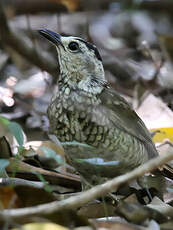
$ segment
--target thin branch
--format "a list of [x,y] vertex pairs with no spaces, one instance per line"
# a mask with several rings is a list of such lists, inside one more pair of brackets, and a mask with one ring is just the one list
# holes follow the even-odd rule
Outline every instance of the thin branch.
[[37,188],[44,188],[45,186],[46,185],[42,182],[38,182],[26,180],[18,178],[0,178],[0,186],[25,186]]
[[[66,172],[65,174],[60,173],[51,171],[37,167],[30,165],[24,162],[19,161],[15,161],[15,167],[14,164],[14,158],[11,158],[9,159],[10,163],[7,167],[6,170],[9,176],[13,176],[15,170],[16,173],[17,174],[15,174],[17,178],[21,178],[27,180],[37,180],[35,181],[39,180],[38,176],[36,175],[42,175],[46,181],[48,181],[50,184],[64,186],[62,187],[74,188],[74,189],[79,191],[81,189],[81,185],[80,181],[79,176],[69,173]],[[17,172],[16,170],[17,168]]]
[[89,202],[90,201],[99,197],[105,196],[106,194],[117,190],[120,186],[137,178],[144,175],[146,173],[150,172],[166,163],[171,160],[173,160],[173,151],[170,151],[157,157],[149,161],[130,172],[128,173],[115,178],[103,184],[99,185],[96,186],[87,191],[75,196],[76,197],[71,197],[62,201],[56,201],[46,204],[36,206],[29,208],[14,209],[8,210],[0,211],[0,220],[5,220],[3,219],[11,218],[15,219],[22,218],[28,216],[48,214],[58,211],[66,209],[75,209]]

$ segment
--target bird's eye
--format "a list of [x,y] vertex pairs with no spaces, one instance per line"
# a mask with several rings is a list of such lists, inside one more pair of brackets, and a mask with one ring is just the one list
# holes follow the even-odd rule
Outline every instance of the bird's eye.
[[71,51],[77,51],[79,47],[78,43],[76,42],[70,42],[68,46]]

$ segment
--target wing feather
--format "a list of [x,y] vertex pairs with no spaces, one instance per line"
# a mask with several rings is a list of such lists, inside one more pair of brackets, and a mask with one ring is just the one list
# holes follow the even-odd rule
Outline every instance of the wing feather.
[[81,96],[77,91],[76,97],[80,98],[80,103],[75,104],[77,110],[81,110],[87,113],[88,120],[98,125],[106,126],[108,129],[114,127],[123,131],[133,136],[143,143],[148,153],[149,158],[152,158],[158,155],[157,151],[153,143],[149,132],[144,123],[136,113],[124,99],[114,91],[110,89],[106,88],[97,96],[97,103],[87,103],[92,98],[81,92]]

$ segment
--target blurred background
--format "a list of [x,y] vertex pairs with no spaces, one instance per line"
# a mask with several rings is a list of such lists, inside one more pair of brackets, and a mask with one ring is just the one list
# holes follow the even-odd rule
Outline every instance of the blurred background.
[[146,96],[150,93],[161,98],[168,106],[171,110],[173,107],[173,78],[172,74],[173,66],[172,62],[173,54],[173,29],[172,25],[173,17],[173,0],[87,0],[0,0],[0,114],[8,119],[13,120],[21,124],[27,136],[28,140],[43,140],[47,138],[45,133],[48,129],[48,123],[46,117],[46,110],[54,88],[58,79],[59,71],[56,50],[52,45],[39,35],[37,30],[41,28],[46,28],[65,35],[72,35],[81,37],[95,44],[97,47],[103,59],[106,77],[110,84],[122,95],[130,102],[134,109],[137,109]]
[[[157,212],[149,209],[146,215],[146,206],[140,205],[148,203],[148,199],[139,200],[139,185],[135,190],[137,196],[125,197],[122,204],[117,208],[118,197],[111,207],[109,200],[104,199],[100,202],[87,204],[79,209],[68,213],[66,209],[62,211],[62,215],[55,212],[47,216],[40,214],[34,215],[33,219],[23,218],[22,213],[21,218],[13,219],[7,215],[8,209],[3,216],[1,210],[6,209],[33,206],[67,198],[72,193],[81,191],[81,180],[75,169],[68,165],[62,145],[53,137],[48,136],[49,123],[47,118],[46,111],[59,76],[59,69],[56,48],[38,33],[39,29],[46,28],[64,35],[72,35],[81,37],[96,45],[102,57],[106,78],[111,86],[126,99],[140,116],[152,133],[159,152],[163,154],[172,150],[173,134],[173,26],[173,0],[0,0],[0,181],[0,225],[4,222],[3,230],[13,225],[28,223],[43,220],[49,221],[67,226],[84,226],[83,221],[78,219],[78,214],[88,218],[106,217],[106,223],[109,216],[114,216],[125,225],[129,223],[142,224],[142,228],[132,227],[125,227],[121,229],[171,229],[173,225],[172,219],[173,207],[173,184],[170,180],[165,189],[159,182],[156,189],[160,192],[164,190],[164,202],[160,200],[155,203]],[[161,228],[159,224],[170,220],[170,227]],[[107,229],[105,225],[100,222],[101,229]],[[120,229],[119,224],[113,227],[109,229]],[[169,166],[173,168],[173,162],[169,162]],[[141,193],[141,197],[148,193]]]

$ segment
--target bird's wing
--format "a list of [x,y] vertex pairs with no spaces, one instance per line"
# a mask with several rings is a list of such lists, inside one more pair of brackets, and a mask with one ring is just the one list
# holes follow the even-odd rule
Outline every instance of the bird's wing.
[[107,115],[112,122],[113,122],[115,126],[134,136],[142,141],[147,141],[151,142],[151,138],[149,133],[144,123],[143,122],[126,101],[119,95],[114,91],[109,90],[105,89],[100,95],[101,102],[99,106],[98,105],[98,109],[101,109],[102,107],[107,110]]
[[149,153],[149,157],[151,158],[158,155],[158,154],[153,143],[149,132],[146,127],[144,123],[136,113],[124,99],[114,91],[109,89],[105,89],[101,92],[100,97],[101,103],[95,108],[101,111],[101,110],[106,112],[106,114],[105,114],[110,121],[118,128],[122,130],[135,137],[144,143],[145,146]]
[[[105,88],[99,95],[97,99],[98,103],[93,103],[92,105],[92,109],[89,109],[89,107],[87,103],[88,99],[87,96],[83,98],[83,105],[84,110],[87,114],[87,116],[91,122],[96,123],[99,125],[106,126],[109,128],[115,127],[133,136],[143,143],[148,153],[149,158],[152,158],[158,155],[157,151],[154,145],[150,136],[150,134],[142,120],[140,118],[125,100],[113,90]],[[82,109],[78,107],[78,104],[76,104],[76,109],[79,110]]]

